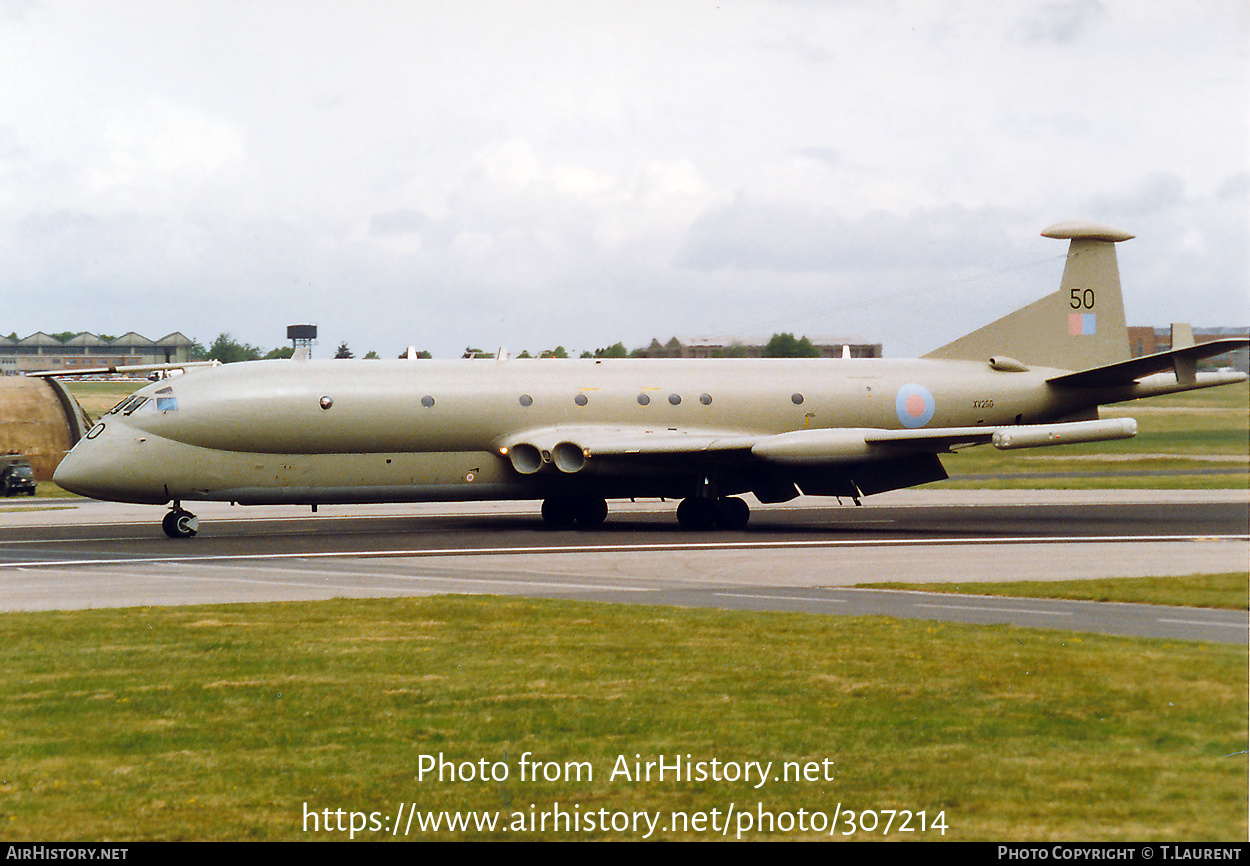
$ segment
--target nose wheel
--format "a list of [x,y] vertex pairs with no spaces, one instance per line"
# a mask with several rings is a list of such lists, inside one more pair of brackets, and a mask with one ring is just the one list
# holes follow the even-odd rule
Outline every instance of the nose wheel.
[[174,509],[165,515],[162,521],[162,527],[165,534],[171,538],[186,538],[193,537],[198,531],[198,517],[176,505]]

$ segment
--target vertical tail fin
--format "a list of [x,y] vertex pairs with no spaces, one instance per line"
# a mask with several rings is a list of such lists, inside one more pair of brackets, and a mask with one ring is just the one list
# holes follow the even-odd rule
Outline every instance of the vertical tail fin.
[[1046,237],[1071,240],[1060,290],[927,354],[926,358],[980,360],[1003,354],[1037,366],[1077,370],[1109,364],[1129,358],[1129,346],[1114,243],[1130,239],[1132,235],[1099,223],[1071,221],[1051,226],[1041,233]]

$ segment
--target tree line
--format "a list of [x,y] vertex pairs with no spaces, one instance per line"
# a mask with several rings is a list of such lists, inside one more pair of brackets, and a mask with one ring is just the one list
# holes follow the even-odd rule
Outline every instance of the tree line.
[[[236,340],[228,333],[220,333],[212,345],[207,348],[197,341],[193,341],[191,353],[192,360],[216,360],[222,363],[293,357],[293,347],[282,347],[267,351],[259,347]],[[647,347],[627,349],[621,341],[604,348],[582,351],[578,357],[585,359],[662,357],[671,356],[678,344],[675,338],[667,344],[660,344],[656,339]],[[820,352],[806,336],[797,339],[792,333],[774,333],[762,351],[762,357],[820,357]],[[520,359],[533,358],[571,358],[569,351],[561,345],[532,354],[526,349],[515,356]],[[747,357],[748,353],[742,345],[732,344],[712,352],[712,357]],[[495,358],[495,353],[472,347],[466,347],[462,358]],[[349,359],[355,357],[347,342],[342,341],[333,356],[337,359]],[[376,359],[380,357],[374,350],[364,355],[364,359]],[[416,357],[428,359],[433,356],[427,351],[419,351]],[[397,356],[405,359],[408,355],[406,350]]]

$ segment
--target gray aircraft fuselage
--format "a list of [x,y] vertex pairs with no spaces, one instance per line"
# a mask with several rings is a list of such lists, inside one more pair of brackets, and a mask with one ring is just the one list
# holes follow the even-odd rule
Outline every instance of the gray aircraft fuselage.
[[[724,455],[636,458],[614,457],[613,472],[595,472],[595,453],[581,471],[518,473],[500,449],[517,445],[530,430],[597,427],[719,437],[763,437],[808,429],[905,429],[898,393],[915,384],[932,394],[932,412],[923,427],[991,427],[1096,417],[1097,404],[1137,396],[1141,386],[1069,393],[1044,382],[1059,371],[1002,372],[983,362],[866,359],[612,360],[412,361],[278,361],[243,363],[199,370],[146,386],[134,395],[148,399],[134,411],[107,414],[60,466],[58,483],[99,498],[145,503],[203,499],[258,503],[299,503],[542,498],[554,490],[586,485],[618,496],[683,495],[708,471],[723,473]],[[861,460],[866,455],[854,451],[841,462]]]
[[750,508],[737,494],[750,492],[761,502],[781,502],[804,494],[859,497],[947,478],[938,454],[981,443],[1008,449],[1127,438],[1137,431],[1132,419],[1098,420],[1098,405],[1240,381],[1245,374],[1196,372],[1197,361],[1246,345],[1246,339],[1228,339],[1197,345],[1188,326],[1176,325],[1172,350],[1130,360],[1114,245],[1132,236],[1102,224],[1074,221],[1053,225],[1042,234],[1071,242],[1059,290],[915,360],[823,359],[347,360],[278,360],[201,368],[146,386],[106,414],[61,462],[54,479],[69,490],[102,499],[174,505],[162,526],[173,538],[194,536],[199,522],[180,505],[185,500],[310,504],[432,500],[543,499],[543,518],[555,526],[597,526],[607,515],[606,499],[655,496],[681,499],[677,519],[689,529],[743,527]]

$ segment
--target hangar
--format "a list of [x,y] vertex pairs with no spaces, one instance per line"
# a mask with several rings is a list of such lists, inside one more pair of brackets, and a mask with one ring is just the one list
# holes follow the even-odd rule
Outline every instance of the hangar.
[[184,363],[190,360],[194,341],[179,332],[169,334],[155,341],[132,331],[119,337],[106,337],[85,332],[70,336],[37,332],[23,339],[16,339],[14,335],[0,338],[0,372],[7,376],[52,370],[70,372],[97,367],[175,363]]

